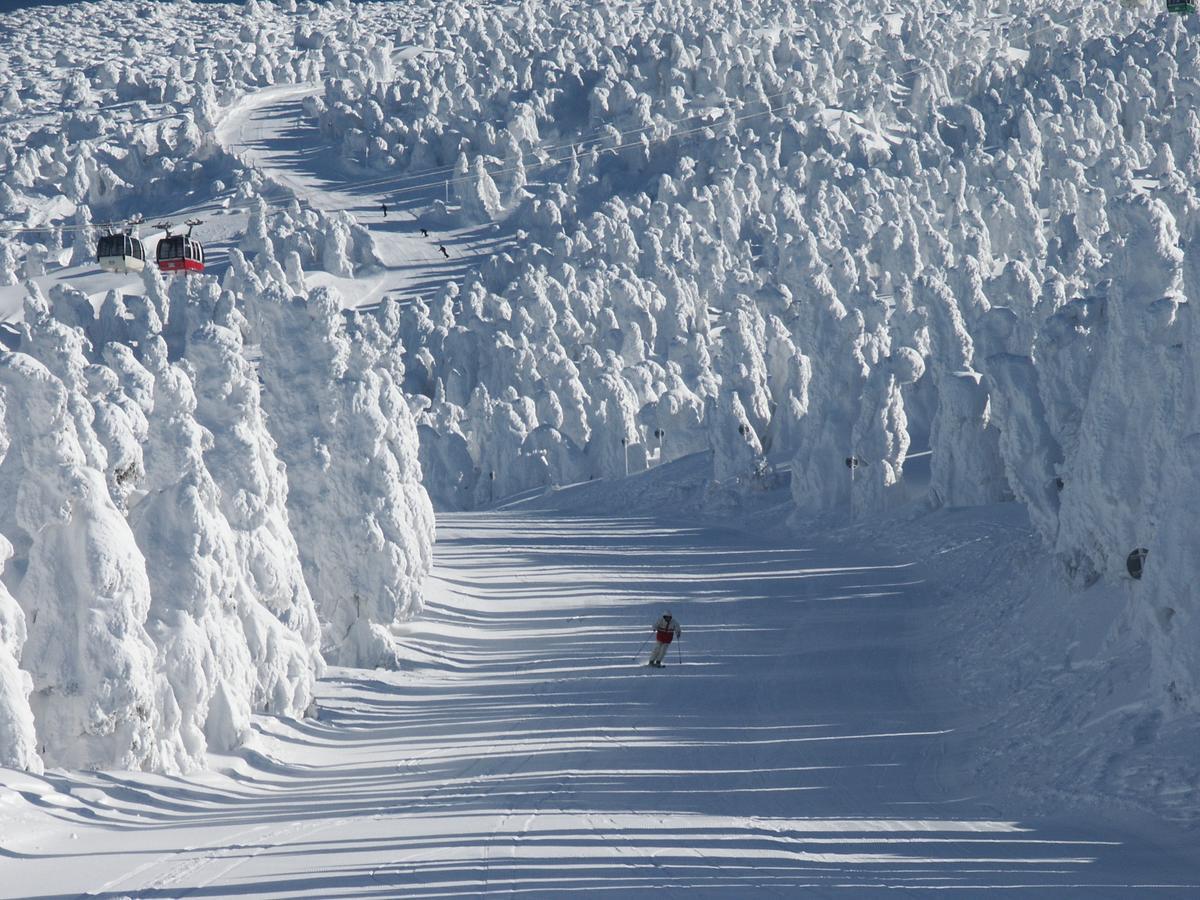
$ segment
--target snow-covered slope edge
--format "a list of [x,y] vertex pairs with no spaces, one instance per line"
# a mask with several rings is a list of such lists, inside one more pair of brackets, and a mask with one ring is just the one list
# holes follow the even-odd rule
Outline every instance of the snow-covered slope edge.
[[939,511],[845,530],[843,540],[867,542],[885,551],[923,560],[923,573],[942,602],[928,639],[930,654],[941,662],[943,679],[929,688],[930,702],[950,691],[970,711],[952,745],[959,755],[953,766],[966,774],[963,791],[1007,799],[1006,811],[1049,816],[1067,808],[1125,814],[1132,812],[1195,829],[1200,823],[1196,794],[1200,779],[1200,722],[1192,715],[1163,715],[1152,676],[1155,648],[1137,629],[1143,599],[1136,582],[1079,589],[1063,583],[1057,572],[1058,562],[1044,547],[1024,510],[1013,503]]

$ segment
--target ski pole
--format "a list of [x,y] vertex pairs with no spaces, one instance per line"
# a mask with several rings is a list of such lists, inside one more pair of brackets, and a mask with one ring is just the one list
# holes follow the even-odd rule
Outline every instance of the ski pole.
[[640,656],[640,654],[650,639],[648,636],[640,647],[635,655],[632,659],[635,660]]
[[681,633],[679,636],[679,644],[677,645],[679,664],[682,665],[682,658],[681,637]]

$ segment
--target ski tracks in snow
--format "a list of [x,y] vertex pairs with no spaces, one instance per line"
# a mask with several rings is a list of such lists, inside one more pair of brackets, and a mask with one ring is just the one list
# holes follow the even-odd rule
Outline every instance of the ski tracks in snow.
[[177,897],[185,897],[224,879],[241,865],[265,852],[275,849],[301,837],[306,837],[341,823],[299,823],[281,828],[259,825],[209,843],[165,855],[144,866],[105,884],[97,893],[101,896],[118,894],[128,885],[139,893],[155,893]]
[[[1034,897],[1184,897],[1194,893],[1195,865],[1144,837],[1127,839],[1119,821],[1028,822],[1002,816],[984,800],[964,799],[961,754],[950,752],[934,777],[950,723],[906,686],[921,681],[921,617],[938,613],[916,578],[834,546],[784,547],[742,534],[665,523],[512,512],[443,515],[427,615],[399,629],[415,661],[401,673],[335,670],[321,683],[318,719],[301,722],[260,719],[255,749],[229,759],[222,772],[187,779],[133,774],[78,776],[80,808],[36,811],[59,826],[25,842],[8,840],[0,864],[0,895],[59,900],[75,896],[336,898],[520,896],[551,899],[601,890],[617,898],[649,890],[689,897],[876,896],[893,892],[1008,890]],[[689,658],[660,672],[629,661],[629,656],[665,604],[680,618],[689,640]]]

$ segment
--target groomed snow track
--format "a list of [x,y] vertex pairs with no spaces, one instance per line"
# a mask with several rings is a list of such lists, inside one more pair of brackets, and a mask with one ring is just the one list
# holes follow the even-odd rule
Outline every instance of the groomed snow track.
[[[335,670],[324,683],[316,722],[260,721],[258,748],[226,761],[224,773],[188,778],[111,773],[21,779],[28,827],[0,856],[0,895],[48,900],[72,897],[472,897],[493,894],[554,898],[592,893],[624,898],[650,890],[687,897],[850,896],[1002,889],[1025,897],[1194,897],[1187,860],[1096,823],[1005,820],[960,781],[966,763],[953,743],[956,711],[931,702],[921,625],[938,612],[918,567],[903,561],[866,562],[862,553],[814,543],[788,547],[729,532],[655,522],[504,512],[443,516],[429,614],[407,629],[412,665],[401,673]],[[681,651],[661,673],[630,660],[654,615],[668,604],[684,623]]]
[[[349,306],[372,304],[389,294],[401,300],[420,296],[429,299],[447,281],[460,279],[468,270],[483,263],[486,253],[505,238],[487,228],[442,228],[418,221],[419,214],[441,190],[436,182],[429,187],[429,196],[414,193],[412,179],[400,176],[390,180],[378,173],[366,174],[357,180],[345,178],[340,148],[331,146],[303,112],[303,99],[321,92],[320,84],[283,84],[251,92],[226,111],[215,136],[225,150],[262,173],[272,187],[265,193],[272,207],[286,207],[294,197],[306,206],[328,213],[343,211],[352,214],[370,233],[384,269],[353,279],[338,279],[320,271],[309,276],[313,285],[331,284],[342,290]],[[421,234],[422,225],[427,226],[428,236]],[[447,257],[438,250],[447,247]]]

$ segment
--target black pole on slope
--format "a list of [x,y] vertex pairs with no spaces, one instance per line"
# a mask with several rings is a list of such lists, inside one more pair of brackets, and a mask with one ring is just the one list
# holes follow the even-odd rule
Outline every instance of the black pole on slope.
[[632,659],[637,660],[644,648],[649,641],[651,637],[647,637],[646,639],[640,647],[635,655]]

